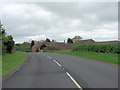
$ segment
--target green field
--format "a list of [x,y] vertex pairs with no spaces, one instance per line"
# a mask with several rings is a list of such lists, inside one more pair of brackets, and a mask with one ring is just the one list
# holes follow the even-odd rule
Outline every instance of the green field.
[[28,55],[23,53],[14,53],[12,54],[4,54],[2,57],[2,76],[3,78],[10,74],[12,72],[23,64],[27,59]]
[[85,58],[94,59],[92,60],[97,60],[109,63],[114,64],[118,64],[118,54],[106,53],[100,53],[85,51],[79,51],[71,52],[73,51],[67,52],[68,51],[65,51],[61,52],[53,52],[51,53],[56,53],[69,55],[82,57]]

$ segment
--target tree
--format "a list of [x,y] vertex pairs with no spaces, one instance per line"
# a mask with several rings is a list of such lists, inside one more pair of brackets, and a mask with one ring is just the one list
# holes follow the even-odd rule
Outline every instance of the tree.
[[83,38],[80,36],[75,36],[75,37],[71,39],[75,42],[81,40]]
[[4,53],[11,53],[11,51],[14,46],[14,41],[12,36],[10,35],[6,35],[5,29],[3,27],[2,29],[2,48],[3,46],[2,51]]
[[34,46],[34,41],[32,39],[30,49],[32,49],[33,44]]
[[0,21],[0,56],[2,53],[1,49],[2,51],[2,28],[1,19]]
[[13,38],[11,35],[9,35],[5,38],[7,38],[6,42],[3,42],[3,43],[6,47],[6,49],[7,53],[11,53],[12,48],[14,47],[14,43]]
[[73,43],[73,40],[69,38],[68,37],[67,43]]
[[46,38],[47,43],[48,42],[51,42],[49,38]]
[[[1,42],[1,41],[0,41],[0,43],[1,45],[2,44],[2,48],[2,53],[11,53],[11,51],[14,46],[14,41],[12,36],[11,35],[7,35],[4,28],[3,28],[0,20],[0,39],[1,40],[2,40],[2,42],[2,43]],[[1,38],[1,36],[2,36],[2,37]]]
[[38,48],[36,48],[36,52],[39,52]]

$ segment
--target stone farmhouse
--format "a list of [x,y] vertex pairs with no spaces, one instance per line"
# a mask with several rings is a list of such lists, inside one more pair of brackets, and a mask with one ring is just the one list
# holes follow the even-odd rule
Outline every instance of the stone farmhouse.
[[71,46],[82,44],[87,44],[91,43],[102,44],[113,43],[117,43],[120,41],[107,41],[101,42],[97,42],[91,39],[86,39],[88,40],[81,40],[74,43],[65,43],[65,39],[64,42],[55,42],[53,39],[52,42],[48,42],[44,41],[44,43],[36,44],[32,47],[32,51],[35,52],[38,47],[38,51],[41,52],[42,52],[42,51],[45,47],[46,49],[48,45],[51,46],[56,47],[56,50],[69,50],[73,47]]

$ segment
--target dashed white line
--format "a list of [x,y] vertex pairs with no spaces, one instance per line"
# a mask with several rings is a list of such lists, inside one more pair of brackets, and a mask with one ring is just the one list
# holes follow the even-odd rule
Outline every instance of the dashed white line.
[[55,59],[54,61],[55,63],[61,67],[61,66]]
[[53,59],[49,56],[48,57],[49,59]]
[[75,80],[67,71],[66,73],[75,84],[80,90],[83,90],[81,87]]
[[[81,86],[76,82],[78,81],[74,81],[76,80],[67,72],[66,73],[69,77],[80,90],[83,90]],[[55,59],[54,61],[57,65],[61,67],[61,63],[60,65],[59,62],[58,63]],[[50,59],[53,59],[49,56],[46,56]],[[64,71],[64,68],[63,69]]]

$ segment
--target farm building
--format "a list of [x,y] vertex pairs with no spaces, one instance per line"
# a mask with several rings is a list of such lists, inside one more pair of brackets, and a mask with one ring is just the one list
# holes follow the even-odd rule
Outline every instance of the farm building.
[[40,44],[36,44],[32,47],[32,51],[35,52],[38,47],[39,52],[43,51],[41,50],[43,49],[48,47],[46,46],[51,46],[56,47],[56,50],[69,50],[73,47],[71,46],[82,44],[88,44],[93,43],[100,44],[113,43],[117,43],[120,41],[109,41],[99,42],[95,42],[95,41],[91,39],[86,39],[88,40],[80,40],[74,43],[65,43],[65,39],[64,42],[55,42],[53,39],[52,42],[43,41],[45,42]]
[[[52,42],[48,42],[44,41],[45,43],[40,44],[36,44],[32,47],[32,51],[35,52],[38,47],[38,50],[41,51],[44,47],[43,46],[47,47],[48,45],[51,46],[56,47],[57,50],[67,50],[71,49],[73,45],[83,44],[94,43],[95,43],[95,41],[91,39],[87,39],[89,40],[80,40],[79,42],[73,43],[65,43],[65,39],[64,42],[55,42],[53,39]],[[42,46],[43,48],[41,48]]]

